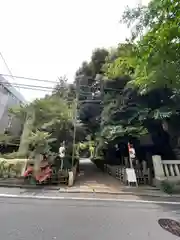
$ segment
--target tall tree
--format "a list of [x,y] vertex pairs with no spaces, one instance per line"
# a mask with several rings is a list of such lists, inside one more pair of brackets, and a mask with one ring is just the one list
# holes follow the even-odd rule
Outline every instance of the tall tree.
[[77,78],[79,76],[78,80],[79,88],[79,114],[80,120],[84,123],[87,128],[89,133],[91,133],[94,137],[94,134],[98,129],[100,125],[100,114],[102,110],[101,100],[100,89],[100,82],[98,78],[96,77],[98,74],[102,74],[103,70],[102,67],[104,64],[108,55],[108,51],[106,49],[102,48],[103,49],[97,48],[92,53],[91,59],[90,62],[83,62],[82,65],[76,74]]
[[145,92],[153,88],[157,88],[164,87],[173,89],[178,88],[179,90],[180,82],[180,35],[179,27],[180,21],[179,0],[152,0],[147,7],[138,7],[133,9],[127,8],[123,16],[122,21],[132,28],[132,32],[133,40],[138,38],[137,47],[137,54],[136,61],[137,67],[135,73],[135,82],[140,89]]

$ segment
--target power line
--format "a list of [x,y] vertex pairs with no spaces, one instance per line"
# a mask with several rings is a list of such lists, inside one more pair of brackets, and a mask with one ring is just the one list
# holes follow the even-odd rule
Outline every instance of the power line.
[[4,57],[3,56],[2,52],[0,52],[1,57],[9,73],[9,74],[13,79],[14,80],[15,80],[11,71],[10,68],[9,68],[7,63]]
[[[30,88],[30,90],[32,86],[33,90],[35,88],[43,90],[44,89],[48,91],[51,90],[55,90],[55,87],[46,86],[38,85],[33,85],[17,83],[10,82],[0,81],[0,83],[2,83],[4,85],[23,88],[25,87],[26,88]],[[80,90],[80,94],[82,95],[86,94],[91,94],[94,92],[88,91],[86,91]],[[104,93],[106,90],[110,90],[120,92],[120,90],[118,89],[108,88],[104,88]],[[63,86],[61,87],[60,85],[59,89],[63,89],[67,87]],[[81,84],[80,87],[82,86]],[[88,96],[90,95],[86,95]]]
[[[52,95],[52,90],[54,90],[54,88],[47,87],[43,87],[43,89],[41,88],[37,88],[37,86],[33,85],[17,84],[11,84],[6,82],[5,84],[4,82],[4,85],[8,85],[12,87],[19,87],[21,89],[32,90],[36,91],[40,91],[48,93],[51,93]],[[102,104],[102,98],[101,100],[93,99],[88,99],[84,100],[79,100],[79,103],[84,104],[82,103],[87,103]],[[89,95],[86,95],[79,92],[79,96],[84,96],[89,97]],[[65,101],[70,102],[74,101],[74,98],[71,99],[69,98]],[[112,100],[109,100],[105,101],[105,103],[109,103],[113,101]],[[41,85],[40,87],[42,87]]]
[[28,80],[35,81],[44,82],[58,84],[59,82],[58,81],[46,80],[35,78],[21,76],[17,76],[10,74],[3,74],[1,73],[0,75],[6,77],[11,77],[15,78]]
[[55,89],[53,87],[43,86],[34,85],[24,84],[16,83],[8,82],[0,81],[0,83],[4,84],[3,85],[15,87],[19,86],[20,88],[21,86],[23,87],[36,88],[38,89],[41,88],[39,89],[50,90],[48,89],[53,90]]
[[[33,85],[22,84],[18,84],[3,82],[3,84],[9,86],[14,87],[18,87],[23,89],[32,90],[38,91],[49,92],[53,90],[54,90],[54,88],[48,87],[39,86],[39,89],[37,86]],[[83,103],[87,103],[94,102],[98,103],[102,102],[100,100],[92,99],[88,99],[84,100],[79,100],[79,102]],[[81,93],[78,94],[80,95],[89,97],[88,96],[90,95],[84,95]],[[74,99],[74,98],[70,100],[68,101],[73,101]]]
[[[0,81],[0,84],[3,84],[3,86],[17,87],[19,88],[33,90],[40,91],[38,90],[43,91],[49,91],[47,92],[51,91],[55,90],[55,91],[57,90],[53,87],[43,86],[38,85],[40,86],[34,85],[24,84],[16,83],[8,82]],[[85,96],[89,97],[88,96],[90,95],[86,95],[86,92],[82,93],[79,94]],[[59,91],[61,89],[60,87]],[[92,92],[87,92],[90,93]],[[63,87],[62,88],[63,90]]]
[[[38,91],[46,92],[47,93],[52,94],[52,91],[55,89],[50,87],[46,87],[40,86],[38,87],[34,85],[20,84],[11,84],[6,82],[6,83],[3,84],[9,86],[14,87],[18,87],[22,89]],[[81,100],[79,98],[79,103],[89,103],[102,104],[102,98],[101,100],[95,99],[91,98],[93,99],[89,99]],[[79,97],[82,96],[88,97],[90,96],[79,92]],[[69,97],[68,101],[71,102],[75,99],[74,98],[70,99]],[[106,100],[105,103],[113,102],[112,101],[112,100]]]
[[[19,79],[23,79],[28,80],[41,82],[52,83],[56,85],[60,84],[59,83],[59,81],[45,80],[46,79],[42,80],[44,79],[34,78],[21,76],[17,76],[10,74],[6,74],[0,73],[0,76],[5,77],[10,77]],[[80,85],[80,87],[84,87],[93,88],[93,86],[84,85]],[[66,88],[66,86],[59,86],[62,88]],[[75,85],[76,87],[76,84]]]
[[[19,79],[23,79],[27,80],[36,81],[43,82],[52,83],[56,85],[60,84],[59,83],[58,81],[46,80],[41,79],[37,78],[26,77],[22,76],[17,76],[10,74],[6,74],[0,73],[0,76],[8,77],[12,77],[13,79],[15,78]],[[121,91],[120,89],[110,88],[104,87],[104,91],[108,90],[111,91],[115,91],[119,92]],[[84,85],[80,84],[79,87],[82,88],[80,87],[85,87],[91,89],[95,88],[94,86]],[[60,88],[66,88],[66,86],[60,86]],[[76,87],[76,84],[75,85]]]
[[13,87],[15,87],[16,89],[16,87],[20,89],[31,90],[39,91],[46,92],[50,92],[50,90],[46,89],[35,88],[31,87],[22,86],[17,84],[18,85],[13,85]]
[[3,56],[1,52],[0,53],[1,57],[10,75],[11,77],[12,75],[12,73],[10,69],[7,64],[7,62],[6,62],[4,57]]
[[[26,84],[17,83],[9,82],[0,81],[0,85],[1,84],[4,86],[16,87],[24,89],[35,90],[46,91],[50,92],[48,91],[53,90],[51,91],[56,90],[55,87],[46,86]],[[63,90],[65,88],[63,87],[62,87]],[[61,89],[61,87],[59,88]]]

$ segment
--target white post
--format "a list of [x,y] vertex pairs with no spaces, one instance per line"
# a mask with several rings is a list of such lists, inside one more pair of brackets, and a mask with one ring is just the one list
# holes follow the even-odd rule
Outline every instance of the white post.
[[24,173],[26,169],[27,165],[28,159],[26,159],[23,161],[22,162],[21,175],[19,176],[24,176]]
[[74,176],[73,171],[69,171],[68,175],[69,173],[68,184],[69,187],[73,186],[74,182]]
[[162,160],[160,155],[154,155],[153,157],[152,155],[153,166],[154,168],[155,180],[163,180],[165,177],[164,171],[163,169]]

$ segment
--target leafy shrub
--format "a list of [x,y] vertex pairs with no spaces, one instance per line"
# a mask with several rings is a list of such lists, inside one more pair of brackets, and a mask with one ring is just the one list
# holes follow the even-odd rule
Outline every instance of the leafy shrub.
[[2,155],[3,158],[8,159],[17,159],[15,158],[22,159],[27,158],[27,155],[21,154],[17,152],[12,152],[14,153],[10,153]]
[[13,165],[12,169],[14,172],[16,177],[20,177],[21,175],[23,164],[22,162],[18,162],[14,165]]
[[13,160],[15,161],[13,161],[9,159],[10,160],[1,160],[0,163],[0,177],[2,178],[6,178],[19,177],[21,176],[21,172],[25,162],[22,160],[23,161],[19,161],[15,159]]
[[5,170],[6,166],[5,167],[6,160],[5,162],[4,160],[0,162],[0,177],[3,177],[4,175]]
[[175,192],[175,183],[170,182],[166,180],[164,181],[162,181],[161,186],[161,188],[165,193],[172,194]]

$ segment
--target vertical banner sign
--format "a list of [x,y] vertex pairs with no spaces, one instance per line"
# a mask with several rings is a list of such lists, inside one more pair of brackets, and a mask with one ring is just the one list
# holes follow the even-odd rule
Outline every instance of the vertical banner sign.
[[132,162],[135,158],[135,150],[132,144],[128,143],[129,159],[130,159],[130,167],[133,168],[133,166]]
[[138,186],[136,175],[135,170],[134,170],[132,161],[135,159],[135,150],[132,144],[128,143],[129,158],[130,164],[130,168],[126,168],[125,171],[125,180],[128,184],[129,186],[131,183],[135,183],[136,186]]

